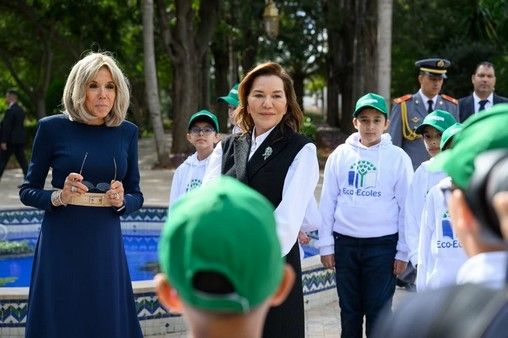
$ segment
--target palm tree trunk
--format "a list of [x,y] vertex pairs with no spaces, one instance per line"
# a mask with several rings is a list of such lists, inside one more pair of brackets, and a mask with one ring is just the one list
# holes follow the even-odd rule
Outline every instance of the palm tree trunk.
[[164,166],[169,164],[169,158],[165,143],[165,139],[160,106],[155,58],[154,48],[153,5],[153,0],[143,0],[142,10],[143,22],[143,36],[144,58],[144,67],[145,85],[146,99],[154,133],[155,142],[157,155],[158,165]]

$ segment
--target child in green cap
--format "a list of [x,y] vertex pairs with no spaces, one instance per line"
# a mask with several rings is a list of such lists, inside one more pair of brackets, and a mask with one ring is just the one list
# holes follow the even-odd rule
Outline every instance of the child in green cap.
[[228,128],[231,132],[233,134],[241,132],[241,128],[234,122],[234,113],[239,104],[238,89],[239,85],[237,82],[231,89],[228,94],[229,95],[219,97],[216,101],[226,103],[228,106]]
[[416,272],[414,268],[418,263],[418,249],[421,217],[423,207],[425,203],[425,197],[430,189],[446,176],[443,172],[433,172],[428,169],[433,157],[440,152],[440,143],[442,133],[448,128],[457,122],[451,113],[441,110],[436,110],[426,116],[421,124],[416,129],[417,134],[422,135],[425,147],[431,158],[420,165],[416,170],[408,192],[405,204],[405,212],[406,240],[409,250],[409,261],[408,268],[398,282],[400,286],[404,286],[410,290],[415,290],[415,283]]
[[271,306],[276,306],[282,303],[290,291],[295,280],[295,273],[280,255],[281,249],[276,231],[276,224],[271,203],[259,193],[235,179],[223,176],[212,182],[187,194],[174,204],[164,227],[159,244],[159,259],[162,272],[155,277],[157,295],[161,303],[172,312],[183,313],[189,332],[188,337],[213,338],[234,338],[238,337],[255,338],[261,337],[266,314]]
[[353,116],[353,123],[358,132],[349,136],[345,143],[337,147],[328,158],[324,172],[324,178],[320,203],[320,210],[322,218],[319,230],[319,241],[321,260],[326,268],[335,269],[336,285],[339,298],[342,337],[362,337],[363,318],[366,317],[366,335],[370,336],[373,325],[382,307],[386,304],[391,304],[395,289],[396,277],[405,269],[407,260],[407,250],[403,229],[403,207],[406,194],[413,172],[410,158],[402,149],[392,144],[390,134],[384,133],[389,125],[385,100],[379,94],[369,93],[358,99]]
[[[418,293],[428,289],[433,289],[450,285],[454,285],[456,281],[457,271],[467,258],[461,244],[451,226],[449,216],[448,207],[445,202],[442,190],[452,185],[450,177],[446,177],[430,189],[426,197],[424,207],[422,211],[419,239],[418,272],[416,280],[416,286]],[[461,123],[456,123],[444,131],[441,138],[440,146],[441,152],[450,148],[454,137],[462,128]]]
[[220,140],[218,135],[219,129],[219,124],[216,115],[206,110],[202,110],[191,115],[188,125],[187,140],[195,147],[196,152],[187,158],[176,170],[173,176],[170,193],[169,204],[170,208],[178,198],[186,193],[200,186],[202,182],[210,156],[213,151],[215,145]]

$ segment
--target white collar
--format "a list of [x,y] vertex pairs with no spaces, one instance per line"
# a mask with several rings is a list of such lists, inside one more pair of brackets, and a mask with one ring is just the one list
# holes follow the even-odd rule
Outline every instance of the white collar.
[[425,104],[427,104],[428,101],[431,100],[433,101],[433,106],[435,110],[437,98],[438,95],[436,95],[432,98],[427,97],[423,92],[421,88],[418,93],[422,98]]
[[481,253],[471,257],[462,265],[457,274],[457,284],[463,284],[468,283],[481,284],[493,288],[500,288],[504,285],[506,272],[507,253],[504,251],[491,252]]
[[[476,106],[478,105],[480,100],[483,100],[475,93],[477,92],[473,92],[473,96],[475,105]],[[490,103],[493,103],[493,93],[491,93],[487,98],[486,100]]]
[[253,128],[252,135],[252,139],[250,151],[249,155],[249,159],[251,158],[254,153],[257,149],[264,141],[275,127],[276,126],[272,127],[272,128],[256,137],[255,134],[255,127]]

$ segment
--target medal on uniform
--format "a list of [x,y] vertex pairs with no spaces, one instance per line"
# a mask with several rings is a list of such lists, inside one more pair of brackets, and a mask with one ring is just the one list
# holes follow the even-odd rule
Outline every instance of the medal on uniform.
[[419,122],[420,118],[416,116],[412,118],[411,121],[416,124],[417,123]]
[[262,155],[264,160],[265,160],[271,155],[273,151],[271,147],[268,146],[265,150],[263,154]]

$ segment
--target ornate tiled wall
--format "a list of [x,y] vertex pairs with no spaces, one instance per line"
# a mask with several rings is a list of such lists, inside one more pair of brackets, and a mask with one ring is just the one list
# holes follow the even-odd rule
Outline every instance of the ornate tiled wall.
[[[185,331],[185,326],[182,317],[172,315],[165,311],[158,301],[153,289],[149,287],[138,288],[138,283],[134,283],[135,301],[138,315],[144,336],[159,336],[168,333]],[[0,288],[0,337],[7,337],[18,338],[24,337],[24,327],[26,322],[27,308],[28,288],[17,288],[16,292],[7,288]],[[318,257],[312,257],[304,260],[302,277],[306,307],[318,306],[330,301],[329,292],[335,292],[335,279],[333,271],[322,268]],[[23,233],[32,232],[39,229],[43,212],[35,209],[24,209],[20,210],[0,210],[0,224],[17,229],[13,232],[18,236],[23,237]],[[122,231],[127,234],[131,234],[141,230],[146,231],[146,227],[160,227],[165,220],[166,208],[146,207],[122,219]],[[2,237],[2,229],[0,225],[0,240]]]

